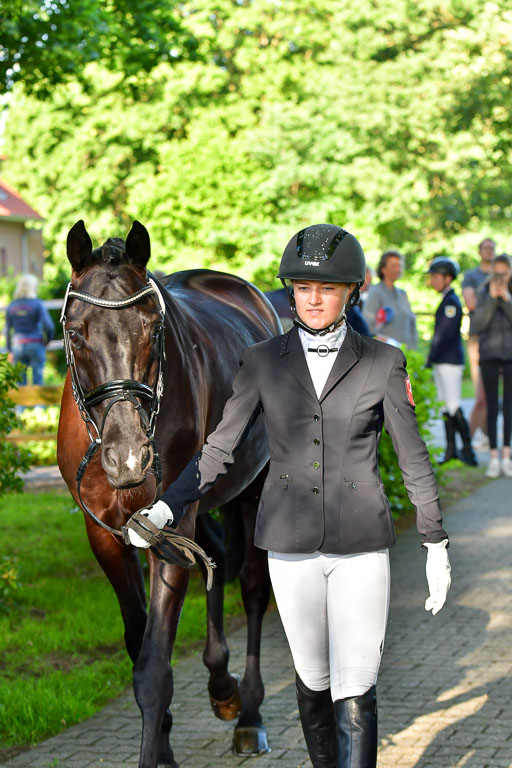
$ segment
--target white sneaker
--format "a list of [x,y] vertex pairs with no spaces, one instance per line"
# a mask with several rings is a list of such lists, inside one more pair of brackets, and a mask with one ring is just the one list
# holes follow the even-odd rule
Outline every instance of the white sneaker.
[[472,443],[473,449],[479,452],[487,451],[490,449],[489,440],[488,436],[478,427],[473,436]]
[[498,458],[491,458],[488,465],[487,469],[485,473],[486,477],[491,478],[498,478],[500,474],[500,463]]
[[512,477],[512,459],[509,457],[507,457],[502,459],[501,464],[501,471],[505,477]]

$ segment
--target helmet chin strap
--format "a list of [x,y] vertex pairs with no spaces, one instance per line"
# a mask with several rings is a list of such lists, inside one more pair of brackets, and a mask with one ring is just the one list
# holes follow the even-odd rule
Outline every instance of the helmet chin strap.
[[303,322],[298,315],[296,309],[292,307],[295,316],[293,320],[293,323],[307,332],[313,335],[323,336],[334,331],[337,328],[346,320],[346,317],[345,304],[335,320],[327,327],[320,329],[313,329]]

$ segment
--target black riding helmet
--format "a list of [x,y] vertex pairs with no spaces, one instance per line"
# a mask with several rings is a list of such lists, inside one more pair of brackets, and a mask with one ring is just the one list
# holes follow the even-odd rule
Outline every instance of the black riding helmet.
[[[328,224],[311,225],[301,230],[292,237],[285,249],[281,261],[278,276],[287,291],[291,308],[294,314],[294,323],[311,333],[321,335],[333,331],[345,318],[345,310],[359,301],[359,290],[365,279],[366,264],[362,247],[354,236],[340,227]],[[292,286],[285,280],[308,280],[338,283],[356,283],[356,287],[350,296],[346,306],[335,321],[325,328],[317,330],[309,328],[297,315]]]
[[460,269],[458,263],[448,257],[441,256],[433,259],[426,274],[431,274],[436,273],[451,276],[453,280],[458,276]]

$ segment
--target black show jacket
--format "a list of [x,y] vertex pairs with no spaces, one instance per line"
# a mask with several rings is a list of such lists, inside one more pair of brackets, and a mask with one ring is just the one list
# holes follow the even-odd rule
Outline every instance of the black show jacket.
[[396,539],[389,502],[386,496],[377,464],[377,447],[384,424],[392,439],[408,494],[417,514],[417,526],[423,542],[438,542],[448,537],[442,527],[438,492],[427,450],[419,434],[415,414],[407,394],[405,358],[399,349],[371,338],[361,337],[348,325],[347,334],[319,399],[315,393],[297,328],[246,349],[221,421],[204,445],[162,497],[179,521],[187,504],[200,498],[233,463],[237,451],[258,415],[263,413],[267,431],[270,456],[270,467],[260,501],[255,533],[255,544],[260,548],[282,552],[306,553],[319,550],[326,553],[345,554],[374,551],[392,546]]

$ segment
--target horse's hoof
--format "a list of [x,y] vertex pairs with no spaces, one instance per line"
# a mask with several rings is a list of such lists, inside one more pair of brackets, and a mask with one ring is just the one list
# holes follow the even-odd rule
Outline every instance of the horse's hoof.
[[266,728],[262,725],[258,727],[239,727],[234,729],[233,745],[232,752],[237,755],[250,755],[255,756],[267,753],[271,751],[268,745]]
[[233,693],[226,701],[220,701],[214,698],[210,694],[210,705],[212,710],[216,717],[224,721],[230,721],[236,719],[239,715],[241,710],[240,679],[238,675],[233,675],[235,686]]

